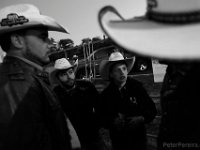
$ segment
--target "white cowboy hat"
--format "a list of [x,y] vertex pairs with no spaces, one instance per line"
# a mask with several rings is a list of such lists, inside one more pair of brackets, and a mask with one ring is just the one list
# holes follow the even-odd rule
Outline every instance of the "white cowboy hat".
[[147,10],[145,16],[136,17],[127,20],[123,19],[116,9],[110,6],[105,7],[101,9],[98,15],[99,17],[99,22],[102,29],[108,36],[110,38],[120,46],[135,53],[142,55],[151,56],[160,58],[173,59],[199,59],[200,57],[200,0],[147,0]]
[[41,15],[39,9],[35,6],[31,4],[16,4],[18,5],[13,5],[5,7],[0,10],[0,35],[14,31],[26,28],[35,27],[41,27],[39,26],[46,27],[50,31],[57,31],[67,33],[69,32],[52,18],[47,16]]
[[56,74],[60,71],[65,70],[69,70],[67,69],[73,68],[74,72],[76,70],[77,66],[77,64],[72,65],[66,58],[59,58],[61,59],[57,59],[54,64],[53,70],[49,73],[50,75],[50,82],[54,84],[56,82],[57,82]]
[[135,57],[128,58],[124,59],[123,55],[119,52],[115,52],[111,53],[111,54],[108,60],[102,60],[99,67],[99,71],[101,76],[104,80],[109,80],[110,67],[117,62],[125,62],[127,65],[128,74],[130,72],[133,66],[135,61]]

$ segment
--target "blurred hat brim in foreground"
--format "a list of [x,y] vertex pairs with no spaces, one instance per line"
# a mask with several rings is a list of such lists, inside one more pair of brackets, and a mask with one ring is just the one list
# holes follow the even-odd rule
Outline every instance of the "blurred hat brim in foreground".
[[[106,6],[99,11],[98,17],[100,26],[106,35],[110,38],[116,43],[120,46],[132,52],[142,55],[166,59],[171,59],[180,60],[184,59],[188,60],[195,59],[200,59],[200,20],[195,20],[191,22],[187,23],[186,22],[182,23],[181,22],[175,23],[167,23],[165,22],[152,20],[147,17],[147,15],[125,20],[114,7],[110,6]],[[199,15],[200,13],[200,2],[199,4]]]

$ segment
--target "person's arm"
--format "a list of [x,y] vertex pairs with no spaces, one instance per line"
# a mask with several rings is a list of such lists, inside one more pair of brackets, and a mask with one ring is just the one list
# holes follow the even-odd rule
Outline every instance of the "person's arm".
[[19,105],[17,110],[16,111],[11,123],[8,137],[9,141],[8,145],[8,149],[18,149],[25,150],[30,149],[28,150],[43,149],[48,149],[50,143],[49,134],[50,134],[47,129],[45,125],[45,119],[43,114],[44,108],[42,102],[43,101],[45,100],[41,98],[41,93],[38,89],[31,87],[25,95],[22,101]]
[[155,117],[157,113],[157,110],[155,104],[147,92],[145,88],[141,85],[139,86],[138,87],[138,97],[136,98],[140,99],[139,102],[139,104],[138,104],[141,110],[142,114],[142,115],[144,118],[144,122],[147,123],[151,122]]

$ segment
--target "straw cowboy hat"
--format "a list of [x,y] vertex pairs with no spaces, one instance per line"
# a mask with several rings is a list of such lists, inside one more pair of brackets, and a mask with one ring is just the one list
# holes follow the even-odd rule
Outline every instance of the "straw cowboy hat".
[[55,62],[53,69],[50,73],[50,82],[54,84],[56,83],[54,82],[57,82],[56,74],[60,71],[65,70],[67,70],[71,68],[75,71],[73,72],[75,72],[78,65],[77,63],[73,64],[73,65],[65,58],[59,58],[61,59],[57,59]]
[[101,76],[104,80],[109,80],[110,67],[117,62],[125,62],[127,65],[128,74],[130,72],[133,66],[135,61],[135,57],[128,58],[124,59],[123,55],[119,52],[115,52],[111,53],[111,54],[108,60],[102,60],[99,67],[99,71]]
[[199,59],[200,57],[200,0],[147,0],[147,7],[146,12],[144,16],[140,16],[125,20],[117,11],[116,9],[110,6],[105,7],[101,9],[98,15],[99,23],[102,29],[108,36],[110,38],[120,46],[128,50],[132,51],[141,55],[151,56],[160,58],[173,59]]
[[41,27],[39,26],[46,27],[50,31],[57,31],[65,33],[68,33],[68,31],[54,20],[53,18],[47,16],[41,15],[39,9],[35,6],[31,4],[16,4],[18,5],[13,5],[5,7],[0,10],[0,35],[14,31],[26,28],[35,27]]

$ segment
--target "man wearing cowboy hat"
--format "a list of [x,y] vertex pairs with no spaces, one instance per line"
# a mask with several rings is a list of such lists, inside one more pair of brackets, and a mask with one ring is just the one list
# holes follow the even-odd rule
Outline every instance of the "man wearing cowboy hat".
[[101,94],[101,97],[97,111],[99,117],[100,116],[101,123],[104,127],[109,129],[111,138],[113,145],[114,150],[125,150],[123,149],[130,150],[137,149],[144,150],[146,147],[146,138],[145,123],[148,123],[152,121],[157,113],[154,102],[151,99],[141,84],[141,83],[130,77],[128,77],[128,73],[129,73],[133,66],[135,61],[135,57],[131,58],[124,59],[123,55],[119,52],[114,52],[110,54],[109,60],[103,60],[100,65],[100,71],[101,77],[105,80],[110,81],[110,84],[105,88]]
[[97,146],[98,138],[98,130],[95,118],[95,108],[96,102],[99,96],[99,95],[95,87],[91,82],[84,80],[77,80],[75,79],[75,75],[76,65],[71,65],[71,63],[65,58],[61,58],[56,60],[54,65],[54,69],[50,74],[50,81],[55,84],[56,82],[57,84],[54,88],[54,90],[58,97],[61,103],[62,107],[66,114],[69,118],[73,125],[76,131],[80,141],[80,143],[83,149],[88,150],[94,150],[98,148]]
[[[170,0],[166,1],[162,0],[147,0],[147,10],[144,16],[135,17],[127,20],[122,18],[118,12],[112,7],[105,7],[100,11],[99,16],[100,25],[106,34],[120,46],[140,55],[155,57],[165,61],[168,65],[161,92],[161,96],[162,116],[158,140],[158,150],[196,149],[199,149],[200,137],[200,121],[199,117],[200,111],[199,107],[200,91],[200,82],[199,78],[200,74],[200,65],[199,61],[200,55],[200,36],[199,32],[200,26],[199,22],[200,20],[200,0],[194,0],[190,1],[184,0]],[[115,19],[117,15],[119,19]]]
[[0,44],[2,48],[6,53],[6,55],[0,67],[0,144],[0,149],[13,150],[13,149],[28,150],[44,149],[53,150],[62,150],[71,149],[69,131],[67,125],[66,118],[60,106],[60,104],[46,83],[42,80],[41,76],[43,70],[43,66],[49,62],[48,54],[52,45],[48,37],[48,31],[56,31],[65,33],[69,33],[52,18],[40,14],[38,8],[30,4],[19,4],[5,7],[0,10]]

